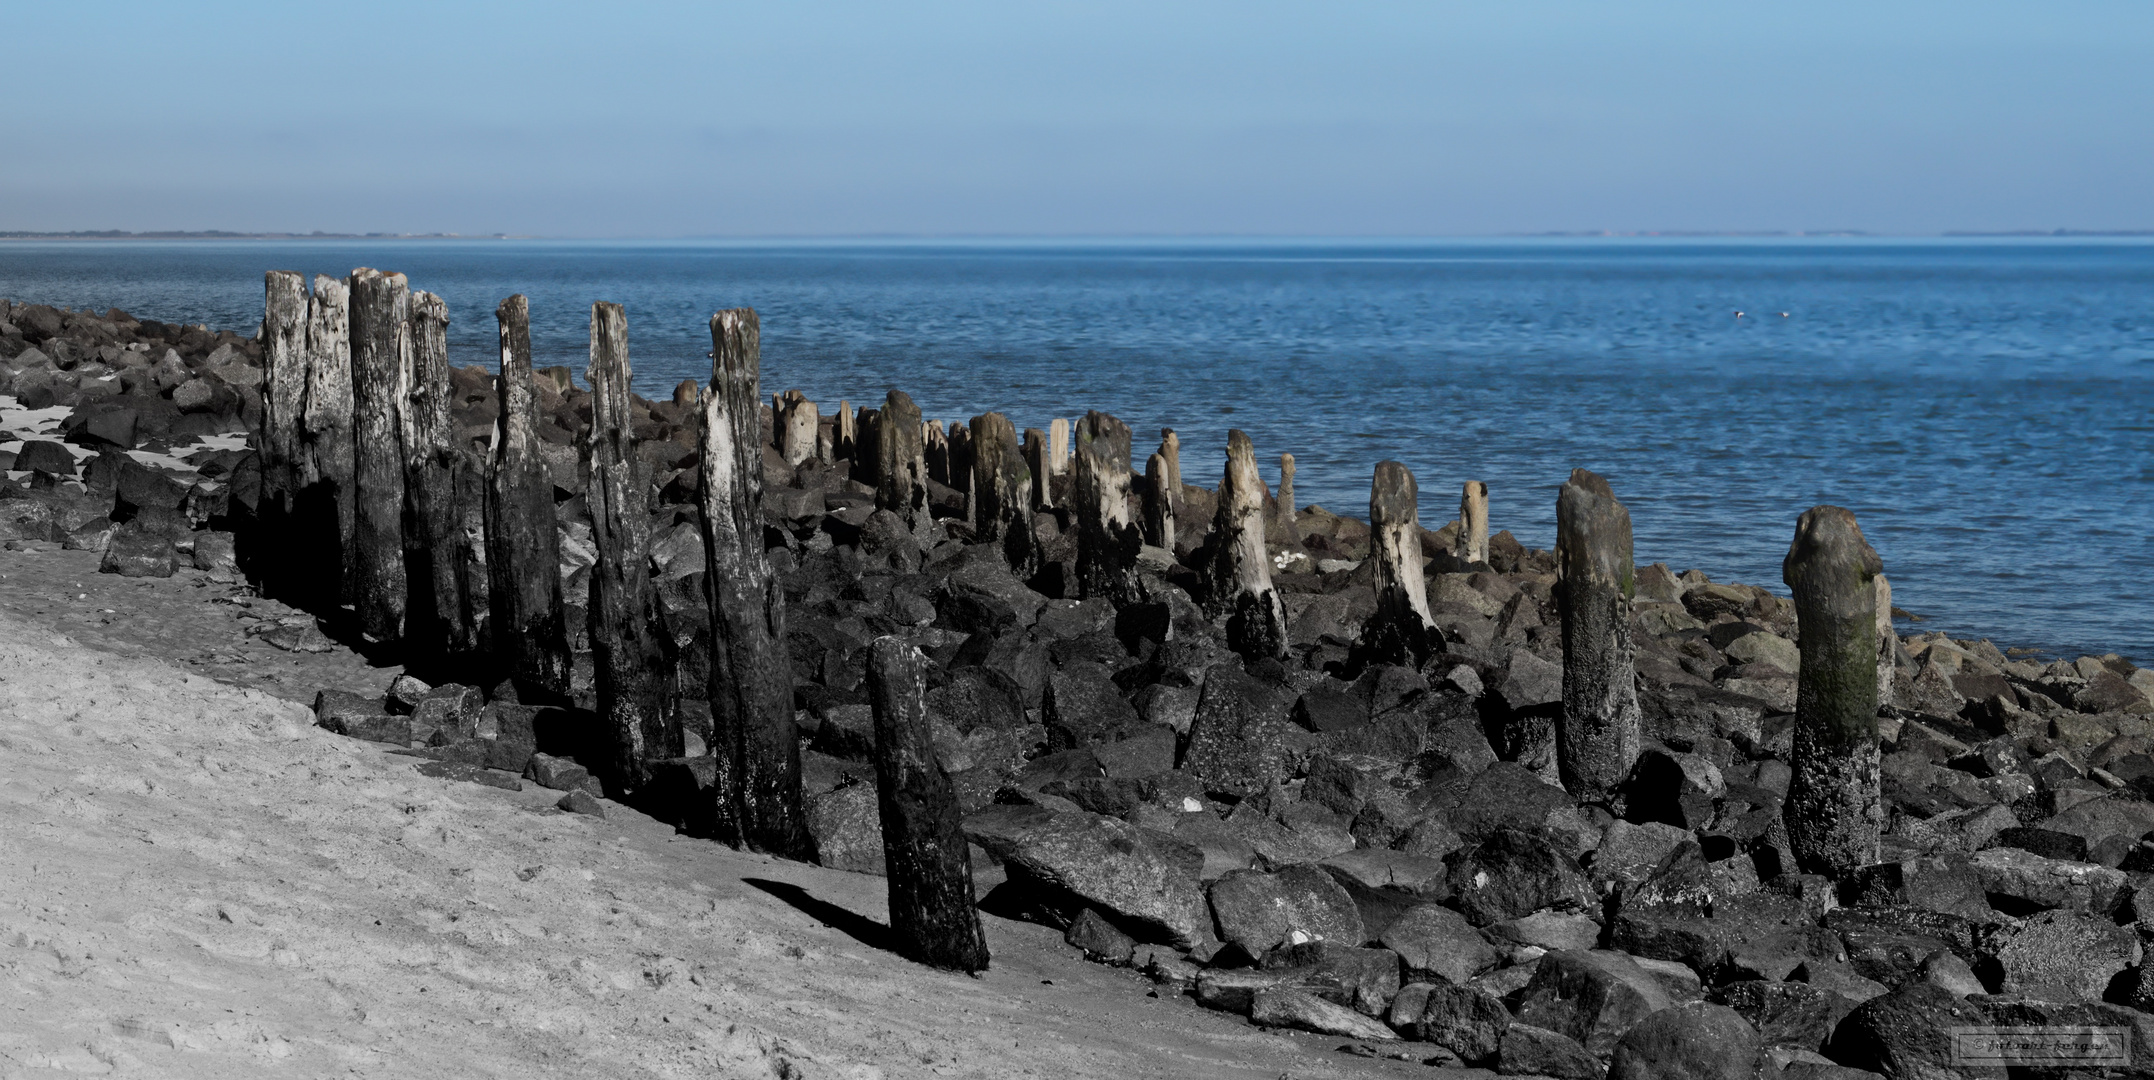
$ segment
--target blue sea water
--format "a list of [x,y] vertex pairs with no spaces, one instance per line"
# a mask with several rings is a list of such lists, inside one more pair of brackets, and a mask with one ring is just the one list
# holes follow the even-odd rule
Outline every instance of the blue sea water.
[[639,389],[658,396],[682,378],[708,378],[708,316],[719,307],[754,306],[762,314],[765,392],[797,386],[820,403],[876,401],[897,387],[944,421],[1001,409],[1022,428],[1104,409],[1132,425],[1141,459],[1167,425],[1181,432],[1186,478],[1216,482],[1228,428],[1249,432],[1274,482],[1277,453],[1296,455],[1298,501],[1363,517],[1372,465],[1395,457],[1418,476],[1426,525],[1450,519],[1463,480],[1489,482],[1492,524],[1537,547],[1551,546],[1556,489],[1574,466],[1602,472],[1633,513],[1638,558],[1775,588],[1796,516],[1818,502],[1851,507],[1882,556],[1900,605],[1929,619],[1921,627],[2069,654],[2114,651],[2154,664],[2154,243],[2083,240],[1563,240],[1416,242],[797,242],[294,241],[0,242],[0,296],[249,331],[259,320],[265,269],[344,274],[357,265],[399,270],[448,301],[455,361],[493,364],[495,303],[514,291],[530,295],[538,362],[584,368],[590,302],[625,304]]

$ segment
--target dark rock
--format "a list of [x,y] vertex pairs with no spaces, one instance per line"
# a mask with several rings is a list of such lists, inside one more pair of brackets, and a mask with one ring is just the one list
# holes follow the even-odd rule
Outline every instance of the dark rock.
[[1381,943],[1398,955],[1408,980],[1433,981],[1459,985],[1496,966],[1502,957],[1461,914],[1436,904],[1422,904],[1403,913],[1381,933]]
[[488,767],[520,775],[537,749],[536,718],[539,710],[534,707],[502,702],[492,702],[482,710],[477,723],[477,729],[481,737],[492,736],[492,748],[486,763]]
[[1530,982],[1521,992],[1516,1013],[1519,1022],[1545,1028],[1575,1040],[1594,1053],[1606,1054],[1629,1027],[1651,1014],[1676,1003],[1664,984],[1624,954],[1600,951],[1580,952],[1552,951],[1541,957]]
[[1396,1036],[1387,1026],[1346,1007],[1329,1002],[1305,991],[1284,987],[1255,991],[1249,1015],[1252,1022],[1269,1027],[1282,1027],[1366,1040],[1395,1040]]
[[111,537],[100,561],[99,572],[118,574],[125,577],[171,577],[179,567],[179,556],[171,538],[160,531],[139,523],[139,519],[121,526]]
[[[485,705],[484,693],[477,687],[455,684],[445,684],[427,691],[414,706],[413,713],[414,731],[435,730],[446,732],[457,737],[471,737],[477,734],[478,718]],[[198,554],[201,534],[197,534]]]
[[1759,1034],[1739,1013],[1725,1006],[1704,1002],[1690,1002],[1652,1014],[1628,1030],[1616,1044],[1607,1073],[1609,1080],[1748,1080],[1755,1075],[1755,1063],[1760,1047]]
[[1981,881],[1968,855],[1949,853],[1857,868],[1841,890],[1850,903],[1877,905],[1903,905],[1981,920],[1994,918]]
[[1128,966],[1136,949],[1135,941],[1092,908],[1086,907],[1071,924],[1064,936],[1065,942],[1084,953],[1087,959],[1116,966]]
[[607,816],[605,805],[596,797],[586,791],[578,789],[570,791],[555,803],[556,808],[569,813],[595,817],[603,819]]
[[1208,936],[1211,920],[1196,880],[1203,861],[1201,852],[1118,820],[1085,813],[1067,813],[1022,806],[991,806],[967,817],[963,823],[968,839],[1041,884],[1064,890],[1112,915],[1124,927],[1157,936],[1178,947],[1188,947]]
[[926,697],[927,714],[953,725],[962,734],[980,729],[1013,730],[1026,724],[1025,705],[1018,689],[1007,677],[980,667],[954,669],[944,684],[929,690]]
[[1400,958],[1388,949],[1359,947],[1328,940],[1315,940],[1277,947],[1263,956],[1259,967],[1268,970],[1292,970],[1298,972],[1296,986],[1368,1016],[1383,1017],[1400,988]]
[[995,635],[1032,625],[1046,599],[1015,578],[993,544],[969,548],[932,596],[940,624],[963,633],[983,633]]
[[2129,882],[2121,871],[2095,864],[2048,859],[2014,848],[1992,848],[1975,853],[1969,860],[1993,906],[2010,915],[2052,908],[2106,915],[2114,911],[2123,899]]
[[1925,982],[1914,981],[1857,1007],[1837,1026],[1825,1054],[1843,1065],[1896,1077],[1954,1077],[2003,1079],[2005,1069],[1967,1066],[1953,1061],[1951,1029],[1988,1023],[1979,1008]]
[[1716,802],[1727,790],[1723,776],[1711,761],[1695,753],[1679,753],[1659,748],[1648,748],[1639,755],[1624,791],[1627,818],[1639,822],[1658,822],[1688,830],[1701,830],[1713,824]]
[[1137,731],[1145,722],[1123,697],[1113,680],[1111,671],[1103,665],[1079,661],[1049,675],[1043,700],[1042,721],[1047,728],[1050,749],[1061,750],[1113,742]]
[[682,757],[652,763],[648,781],[638,793],[639,805],[657,819],[672,825],[687,835],[714,839],[717,835],[717,761],[711,757]]
[[1813,1051],[1822,1050],[1840,1021],[1858,1003],[1817,986],[1799,982],[1744,980],[1713,989],[1706,1000],[1733,1009],[1756,1030],[1763,1044],[1793,1046]]
[[1281,944],[1299,943],[1294,939],[1331,941],[1357,946],[1367,940],[1365,928],[1351,896],[1322,869],[1305,864],[1270,873],[1251,870],[1228,872],[1209,888],[1210,907],[1221,940],[1241,947],[1252,956],[1259,956]]
[[1284,697],[1280,688],[1252,677],[1233,665],[1221,664],[1208,671],[1181,765],[1209,791],[1245,796],[1259,792],[1294,775],[1312,736],[1286,720],[1291,699]]
[[1320,733],[1348,731],[1367,723],[1369,716],[1366,700],[1334,680],[1327,679],[1306,690],[1295,702],[1292,713],[1293,721],[1309,731]]
[[1582,907],[1591,902],[1591,888],[1572,858],[1563,853],[1545,832],[1500,827],[1479,844],[1460,852],[1453,860],[1447,882],[1457,908],[1477,927],[1517,917],[1548,907]]
[[829,868],[881,876],[886,874],[885,859],[877,793],[873,783],[861,783],[842,787],[807,798],[806,805],[809,832],[815,838],[817,863]]
[[2108,920],[2070,912],[2047,911],[2031,917],[2015,928],[2000,931],[1986,944],[2000,982],[2000,993],[2048,1000],[2092,1002],[2101,1000],[2112,979],[2141,960],[2140,942],[2133,928],[2119,926]]
[[1484,1063],[1498,1055],[1505,1033],[1511,1025],[1512,1017],[1497,997],[1481,988],[1437,982],[1428,985],[1421,1010],[1406,1032],[1409,1037],[1443,1046],[1468,1064]]
[[[603,786],[585,767],[572,760],[541,753],[532,754],[522,775],[542,787],[563,791],[587,791],[595,795],[604,796]],[[414,714],[415,724],[418,717]]]
[[1563,1034],[1519,1020],[1509,1025],[1502,1036],[1496,1071],[1506,1075],[1551,1077],[1555,1080],[1601,1080],[1604,1072],[1598,1059],[1577,1041]]
[[45,440],[26,439],[17,452],[13,469],[25,471],[40,471],[66,478],[73,478],[77,472],[77,466],[74,458],[62,444]]

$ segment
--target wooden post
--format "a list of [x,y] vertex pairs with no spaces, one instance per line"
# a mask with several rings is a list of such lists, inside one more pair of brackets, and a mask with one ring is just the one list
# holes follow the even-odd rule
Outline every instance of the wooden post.
[[646,784],[651,761],[679,756],[683,749],[657,623],[656,595],[650,577],[650,528],[648,480],[635,452],[631,416],[631,374],[625,313],[619,304],[600,302],[591,306],[588,378],[593,412],[586,453],[587,489],[597,560],[590,578],[589,624],[593,655],[598,710],[610,733],[612,780],[630,791]]
[[1179,441],[1177,433],[1172,428],[1162,428],[1160,448],[1158,452],[1165,462],[1167,488],[1171,499],[1178,511],[1181,507],[1183,498],[1183,480],[1179,457]]
[[948,441],[942,424],[936,420],[925,420],[921,426],[921,432],[927,476],[946,487],[950,486],[950,472],[951,466]]
[[1041,429],[1029,428],[1025,430],[1022,446],[1025,464],[1031,478],[1028,507],[1034,512],[1048,511],[1054,506],[1052,479],[1052,456],[1048,449],[1048,436]]
[[1067,475],[1071,469],[1070,445],[1071,437],[1071,422],[1063,417],[1051,420],[1047,434],[1046,471],[1049,475]]
[[1255,463],[1253,444],[1245,433],[1235,428],[1229,432],[1227,463],[1217,502],[1207,613],[1215,619],[1225,618],[1229,646],[1246,657],[1285,657],[1288,644],[1283,603],[1272,585],[1264,524],[1264,488]]
[[1878,638],[1877,671],[1878,699],[1880,707],[1895,704],[1895,673],[1897,665],[1897,637],[1892,618],[1891,587],[1885,575],[1879,573],[1874,580],[1877,597],[1876,616],[1876,631]]
[[796,391],[789,391],[784,400],[784,407],[774,413],[774,426],[778,434],[777,443],[783,458],[788,465],[797,467],[815,457],[817,434],[820,428],[820,418],[816,403],[807,400]]
[[1175,502],[1168,490],[1167,467],[1162,455],[1155,453],[1148,457],[1143,503],[1145,543],[1172,551],[1175,544]]
[[551,481],[540,455],[526,297],[520,294],[505,299],[497,309],[500,350],[500,409],[487,502],[486,533],[493,653],[529,702],[565,698],[570,692],[571,657],[565,629],[559,569],[559,548]]
[[1488,531],[1487,486],[1484,482],[1469,481],[1464,484],[1460,505],[1459,528],[1453,552],[1460,562],[1486,564],[1488,560]]
[[700,385],[695,379],[685,379],[676,384],[672,398],[673,404],[680,408],[700,411]]
[[1873,580],[1883,571],[1878,553],[1867,543],[1852,512],[1835,506],[1817,506],[1801,515],[1783,570],[1784,582],[1791,588],[1798,619],[1800,667],[1791,759],[1792,776],[1783,814],[1793,852],[1802,871],[1838,877],[1878,859],[1882,821],[1879,736],[1877,728],[1877,590]]
[[833,431],[833,446],[834,460],[842,459],[850,462],[857,457],[857,428],[855,415],[848,400],[841,399]]
[[1376,610],[1364,626],[1363,647],[1370,661],[1418,667],[1431,654],[1436,640],[1433,636],[1419,536],[1417,482],[1404,464],[1388,459],[1375,466],[1370,497],[1371,558],[1375,560]]
[[713,377],[705,405],[701,448],[702,476],[699,495],[714,639],[710,693],[715,741],[720,762],[719,819],[749,849],[789,858],[812,860],[815,846],[806,824],[792,682],[785,636],[783,594],[763,548],[761,439],[758,402],[759,326],[755,311],[743,308],[717,312],[711,319]]
[[403,558],[404,467],[399,403],[408,353],[409,289],[404,275],[359,268],[350,275],[353,374],[355,513],[354,542],[349,558],[352,574],[353,600],[361,631],[378,641],[391,642],[402,639],[408,585]]
[[1296,468],[1295,457],[1290,453],[1282,453],[1280,457],[1280,481],[1275,502],[1277,506],[1279,526],[1284,544],[1299,545],[1301,541],[1298,529],[1297,511],[1293,484]]
[[976,911],[969,852],[952,783],[935,756],[924,700],[929,660],[919,650],[896,636],[883,636],[871,644],[866,680],[874,717],[879,804],[888,888],[890,923],[900,954],[935,968],[975,972],[987,969],[990,957]]
[[411,293],[408,330],[411,347],[400,412],[407,500],[404,556],[409,586],[406,637],[416,655],[447,659],[476,651],[477,597],[466,588],[472,559],[459,492],[461,475],[470,466],[466,453],[456,445],[446,335],[449,318],[445,303],[436,295],[424,291]]
[[1015,428],[1004,415],[991,412],[972,418],[974,517],[976,542],[999,544],[1009,564],[1020,580],[1037,573],[1039,554],[1033,536],[1030,502],[1031,476],[1019,452]]
[[973,520],[972,485],[973,457],[970,427],[962,423],[954,421],[948,425],[947,438],[947,447],[950,477],[948,485],[965,496],[964,518],[968,521]]
[[1118,605],[1135,602],[1141,596],[1137,579],[1137,557],[1142,545],[1142,529],[1131,516],[1130,435],[1128,427],[1110,414],[1091,411],[1079,422],[1073,490],[1077,521],[1077,574],[1082,598],[1104,597]]
[[314,280],[307,321],[307,384],[295,511],[302,542],[303,580],[313,582],[306,605],[324,613],[351,599],[350,552],[355,524],[354,488],[353,385],[349,330],[349,287],[344,280],[318,274]]
[[263,411],[256,440],[261,462],[262,487],[253,527],[243,539],[250,576],[272,595],[291,596],[296,559],[308,539],[296,533],[292,516],[297,493],[307,373],[307,298],[304,278],[296,272],[270,271],[265,276],[265,310],[259,338],[263,348]]
[[1557,767],[1564,787],[1583,802],[1606,802],[1627,778],[1641,749],[1641,712],[1636,691],[1635,651],[1630,628],[1635,592],[1631,519],[1604,478],[1584,469],[1575,469],[1559,495],[1557,511],[1557,599],[1561,617],[1563,645],[1563,710],[1556,731]]
[[892,511],[916,533],[932,521],[928,498],[926,466],[922,441],[922,421],[918,407],[904,391],[890,390],[878,419],[877,487],[877,507]]

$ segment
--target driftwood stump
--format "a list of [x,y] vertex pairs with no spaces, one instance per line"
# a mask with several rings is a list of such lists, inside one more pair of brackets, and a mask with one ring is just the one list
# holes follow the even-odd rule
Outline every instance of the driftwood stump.
[[1214,520],[1207,615],[1225,620],[1229,647],[1246,657],[1285,657],[1287,646],[1284,606],[1272,583],[1265,537],[1264,505],[1266,493],[1255,463],[1253,443],[1245,433],[1235,428],[1229,432],[1227,459]]
[[1015,428],[1004,415],[991,412],[972,418],[971,431],[974,455],[973,498],[976,542],[998,544],[1011,568],[1021,580],[1038,572],[1039,553],[1034,539],[1030,502],[1031,477],[1019,452]]
[[890,390],[879,416],[876,490],[877,508],[891,511],[916,533],[931,522],[920,410],[904,391]]
[[353,602],[361,631],[379,642],[394,642],[402,639],[408,595],[402,529],[405,493],[400,407],[408,353],[409,289],[404,275],[359,268],[350,275],[351,299],[355,518],[352,546],[348,554]]
[[500,349],[500,405],[485,522],[493,655],[528,701],[565,698],[570,692],[571,662],[564,621],[552,484],[540,454],[526,298],[520,294],[505,299],[497,309]]
[[589,621],[598,709],[610,737],[612,779],[630,791],[646,784],[650,761],[681,756],[682,744],[658,621],[656,594],[650,575],[649,480],[634,450],[631,379],[625,311],[617,304],[600,302],[591,307],[588,379],[592,394],[592,422],[587,438],[587,496],[593,525],[592,540],[598,557],[590,578]]
[[1417,483],[1404,464],[1388,459],[1375,466],[1370,496],[1371,558],[1375,560],[1376,611],[1365,624],[1362,650],[1369,661],[1418,667],[1432,653],[1436,639],[1427,600],[1427,590],[1419,537]]
[[1557,599],[1561,617],[1564,650],[1563,709],[1556,731],[1557,768],[1564,787],[1583,802],[1606,802],[1627,778],[1641,749],[1641,712],[1636,690],[1635,650],[1630,628],[1635,592],[1631,519],[1602,476],[1577,468],[1560,491],[1557,510]]
[[876,770],[892,929],[900,954],[932,967],[973,972],[988,968],[989,955],[976,910],[969,853],[953,785],[935,755],[924,701],[930,660],[902,639],[885,635],[871,643],[866,682],[874,716]]
[[293,513],[304,574],[295,589],[315,611],[328,611],[351,599],[350,550],[355,520],[352,369],[349,336],[349,286],[344,280],[321,275],[315,277],[307,315],[307,383]]
[[813,859],[814,849],[803,805],[800,748],[793,716],[793,688],[785,638],[783,593],[764,551],[762,511],[762,450],[758,401],[759,325],[753,309],[733,309],[716,313],[711,320],[713,377],[704,408],[701,455],[703,473],[699,494],[714,642],[710,695],[715,747],[721,762],[718,790],[720,826],[750,849],[794,859]]
[[445,303],[436,295],[422,291],[411,294],[408,333],[411,347],[401,417],[407,504],[404,555],[408,586],[406,639],[415,655],[444,659],[467,656],[477,650],[478,610],[483,593],[474,590],[475,563],[460,493],[469,489],[470,456],[456,444],[446,334],[449,318]]
[[1118,605],[1136,602],[1141,596],[1136,562],[1142,546],[1142,530],[1131,513],[1130,434],[1128,427],[1111,415],[1091,410],[1078,425],[1073,494],[1077,524],[1077,577],[1082,598],[1104,597]]
[[1852,512],[1836,506],[1817,506],[1801,516],[1783,568],[1784,582],[1791,588],[1798,619],[1800,666],[1791,761],[1792,777],[1783,813],[1791,848],[1802,871],[1838,877],[1878,859],[1882,822],[1879,733],[1877,729],[1878,591],[1873,580],[1883,571],[1878,553],[1867,543]]
[[1486,564],[1488,560],[1488,525],[1487,486],[1484,482],[1469,481],[1464,484],[1460,503],[1459,526],[1452,553],[1459,562],[1470,564]]

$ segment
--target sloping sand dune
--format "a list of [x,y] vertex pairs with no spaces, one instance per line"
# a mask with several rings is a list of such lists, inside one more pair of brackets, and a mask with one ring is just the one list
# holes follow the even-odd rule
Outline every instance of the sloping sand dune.
[[411,759],[313,729],[302,705],[139,658],[94,650],[37,621],[0,614],[0,1075],[490,1077],[1219,1076],[1426,1075],[1423,1066],[1342,1056],[1335,1040],[1268,1034],[1168,995],[1152,999],[1136,974],[1083,964],[1046,928],[989,919],[995,970],[978,979],[919,968],[871,945],[884,914],[882,880],[749,856],[685,837],[616,805],[604,820],[559,813],[544,790],[512,792],[421,777]]

